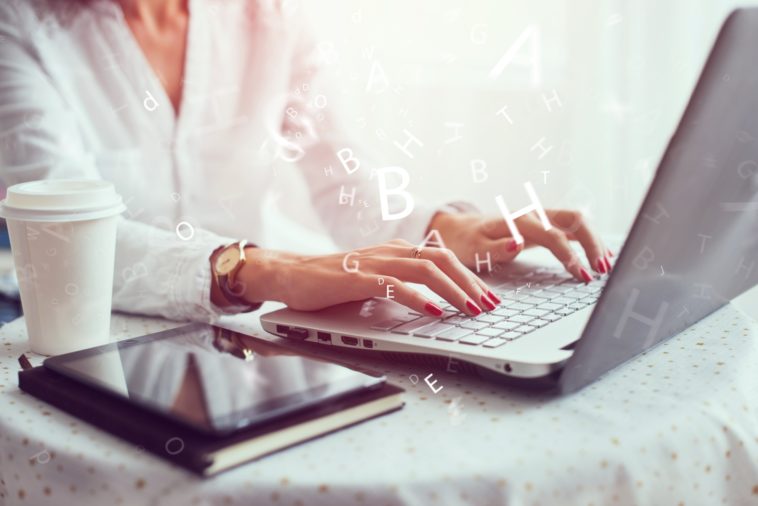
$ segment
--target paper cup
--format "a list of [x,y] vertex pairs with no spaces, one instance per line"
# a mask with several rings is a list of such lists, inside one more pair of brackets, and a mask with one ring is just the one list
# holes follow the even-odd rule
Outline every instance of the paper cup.
[[0,216],[7,220],[22,306],[32,351],[45,355],[55,355],[108,343],[109,339],[117,221],[125,206],[111,183],[99,180],[45,180],[18,184],[8,188],[6,199],[0,202]]

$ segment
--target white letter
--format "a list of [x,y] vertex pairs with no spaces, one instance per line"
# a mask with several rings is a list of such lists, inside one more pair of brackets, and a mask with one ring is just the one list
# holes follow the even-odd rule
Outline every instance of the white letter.
[[[426,246],[432,246],[441,248],[445,248],[444,243],[438,230],[432,229],[423,240],[419,245],[418,248],[422,248]],[[431,240],[433,236],[436,239]]]
[[389,82],[385,72],[381,66],[378,61],[374,61],[370,70],[369,78],[367,84],[366,88],[366,92],[370,92],[376,83],[375,81],[379,81],[381,85],[380,89],[375,91],[375,93],[380,94],[386,91],[389,87]]
[[349,148],[342,148],[336,153],[338,158],[348,174],[350,175],[360,168],[360,162],[353,154],[352,150]]
[[413,143],[417,144],[421,147],[423,147],[423,143],[411,133],[407,130],[404,129],[403,131],[408,138],[405,143],[406,144],[401,144],[397,141],[393,141],[393,144],[397,147],[410,158],[412,159],[414,158],[413,154],[408,151],[408,148],[412,142]]
[[479,159],[475,159],[470,162],[473,180],[474,183],[481,183],[485,182],[488,178],[488,174],[485,169],[486,169],[486,161]]
[[[398,220],[410,215],[414,207],[414,201],[412,195],[404,189],[409,185],[410,178],[406,170],[400,167],[386,167],[377,170],[376,174],[378,179],[380,203],[382,218],[385,221]],[[405,200],[405,207],[402,211],[391,213],[388,199],[388,195],[395,195]],[[398,186],[391,190],[387,188],[386,173],[393,172],[400,175],[401,182]]]
[[519,232],[513,220],[534,210],[537,213],[545,230],[550,230],[552,226],[530,182],[525,182],[524,186],[532,202],[532,204],[523,208],[516,212],[510,213],[507,208],[502,195],[496,196],[495,200],[498,207],[505,220],[511,234],[516,243],[520,244],[524,242],[523,236]]
[[355,252],[351,252],[346,254],[343,258],[342,265],[344,271],[350,273],[354,273],[359,271],[359,260],[352,260],[353,267],[348,267],[347,262],[350,257],[356,255],[354,256],[360,255]]
[[[513,44],[490,71],[489,76],[493,80],[500,76],[506,67],[512,63],[531,68],[531,78],[533,86],[540,85],[541,79],[540,33],[535,25],[528,25]],[[516,60],[517,54],[522,47],[529,39],[531,42],[531,49],[529,58]]]
[[151,112],[155,110],[159,105],[158,103],[149,91],[146,90],[147,98],[144,99],[143,104],[146,109],[147,110]]

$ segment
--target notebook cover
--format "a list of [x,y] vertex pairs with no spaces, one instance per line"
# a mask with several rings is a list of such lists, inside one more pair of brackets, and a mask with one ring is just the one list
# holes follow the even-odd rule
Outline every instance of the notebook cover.
[[[316,406],[228,436],[218,437],[199,433],[112,395],[95,390],[40,366],[31,369],[19,371],[19,385],[20,389],[104,430],[131,442],[141,448],[201,475],[211,465],[210,454],[231,445],[275,432],[284,428],[318,418],[374,400],[404,392],[402,388],[386,383],[380,388],[361,392]],[[346,427],[341,427],[313,436],[310,440]],[[402,404],[395,409],[377,413],[366,420],[401,408]],[[298,443],[279,447],[276,451]],[[261,456],[249,459],[254,460]]]

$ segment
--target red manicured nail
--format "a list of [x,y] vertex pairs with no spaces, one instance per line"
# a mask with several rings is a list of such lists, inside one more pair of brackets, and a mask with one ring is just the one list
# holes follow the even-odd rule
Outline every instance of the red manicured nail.
[[518,247],[518,243],[514,240],[512,240],[508,243],[507,247],[507,251],[510,252],[514,252],[516,251]]
[[610,273],[612,269],[612,265],[609,259],[608,258],[604,258],[608,273],[609,271]]
[[498,304],[502,302],[502,300],[498,297],[491,291],[488,291],[487,294],[492,301],[496,304]]
[[606,260],[603,258],[599,258],[596,263],[597,270],[603,274],[607,273]]
[[593,280],[592,279],[591,275],[588,273],[586,269],[582,268],[581,267],[580,272],[581,274],[586,284]]
[[425,306],[425,310],[429,313],[435,316],[442,316],[443,314],[443,310],[433,303],[431,302],[427,302]]
[[489,310],[493,310],[497,307],[487,298],[487,295],[483,294],[482,294],[480,298],[484,306]]
[[466,300],[466,305],[473,314],[475,316],[479,315],[482,312],[480,308],[470,300]]

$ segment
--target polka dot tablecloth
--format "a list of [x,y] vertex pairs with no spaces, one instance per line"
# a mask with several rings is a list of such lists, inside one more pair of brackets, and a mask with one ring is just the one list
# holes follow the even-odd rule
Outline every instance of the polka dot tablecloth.
[[[758,324],[730,305],[683,333],[624,366],[579,393],[565,398],[512,390],[471,377],[406,365],[364,360],[369,365],[384,371],[391,381],[407,388],[405,409],[276,454],[204,481],[19,391],[17,384],[17,357],[27,350],[23,320],[13,322],[0,329],[0,505],[310,505],[539,505],[569,504],[734,505],[758,504]],[[114,338],[134,336],[177,325],[165,321],[114,315],[112,330]],[[231,320],[232,326],[263,336],[254,314]],[[435,395],[422,379],[414,384],[409,377],[431,374],[443,388]]]

